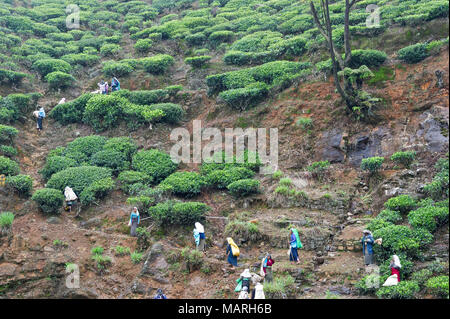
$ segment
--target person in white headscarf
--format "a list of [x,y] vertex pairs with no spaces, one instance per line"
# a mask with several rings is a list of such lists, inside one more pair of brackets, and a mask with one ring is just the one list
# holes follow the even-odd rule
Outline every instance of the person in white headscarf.
[[254,299],[265,299],[265,293],[264,295],[263,285],[261,283],[257,283],[255,287],[255,295]]
[[73,189],[68,186],[66,186],[64,192],[65,199],[67,207],[69,208],[69,212],[71,212],[72,206],[77,199],[78,198],[76,194],[74,193]]
[[249,269],[245,269],[240,275],[240,277],[242,281],[242,287],[247,287],[247,291],[250,291],[250,283],[252,278],[252,274]]
[[400,281],[400,270],[402,266],[401,265],[399,257],[397,255],[393,255],[390,263],[391,273],[391,275],[395,275],[396,273],[398,280],[399,283]]
[[136,230],[139,224],[140,220],[140,216],[137,207],[134,207],[130,215],[128,226],[131,227],[130,230],[130,235],[134,237],[138,236],[137,235]]
[[204,228],[202,224],[198,222],[195,223],[194,238],[195,236],[195,232],[198,232],[199,236],[199,242],[197,245],[197,250],[205,252],[205,237]]

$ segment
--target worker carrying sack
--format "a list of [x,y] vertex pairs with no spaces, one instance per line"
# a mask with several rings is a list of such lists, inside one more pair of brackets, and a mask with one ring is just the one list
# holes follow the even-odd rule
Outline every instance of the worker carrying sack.
[[296,238],[297,244],[297,248],[299,248],[299,249],[303,247],[303,246],[301,242],[299,237],[298,230],[294,228],[292,228],[292,232],[293,232]]
[[396,274],[389,276],[385,282],[382,286],[384,287],[389,286],[394,286],[398,284],[398,278],[397,274]]
[[235,243],[232,238],[228,237],[227,240],[228,243],[231,247],[232,252],[233,256],[238,257],[240,255],[240,251],[238,247]]

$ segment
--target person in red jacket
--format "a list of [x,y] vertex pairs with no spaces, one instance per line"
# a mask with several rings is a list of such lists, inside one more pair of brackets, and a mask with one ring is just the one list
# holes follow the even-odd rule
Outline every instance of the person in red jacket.
[[399,257],[397,255],[393,255],[392,258],[390,265],[391,271],[391,275],[397,274],[398,282],[402,281],[401,280],[400,277],[400,273],[401,265]]

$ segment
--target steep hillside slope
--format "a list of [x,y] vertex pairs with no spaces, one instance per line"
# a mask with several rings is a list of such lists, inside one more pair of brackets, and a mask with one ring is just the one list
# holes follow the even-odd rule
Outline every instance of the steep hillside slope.
[[[442,298],[441,287],[433,288],[427,280],[448,275],[448,172],[435,192],[429,186],[448,164],[449,89],[448,8],[442,1],[362,1],[352,13],[352,49],[379,50],[387,54],[382,63],[370,67],[375,76],[363,85],[364,90],[379,99],[370,122],[348,111],[337,92],[328,70],[315,63],[328,60],[327,50],[310,17],[308,6],[294,1],[151,1],[80,1],[82,28],[70,31],[65,26],[64,4],[49,0],[32,1],[31,8],[17,2],[0,0],[6,6],[0,10],[1,42],[0,124],[17,128],[18,135],[0,143],[15,148],[18,154],[1,154],[19,164],[20,174],[32,177],[32,193],[56,183],[51,180],[60,169],[45,177],[42,171],[51,156],[75,159],[74,167],[89,165],[111,167],[114,157],[99,165],[92,158],[104,145],[68,152],[76,139],[97,135],[105,138],[130,137],[137,147],[127,165],[110,174],[114,185],[70,213],[58,206],[57,214],[46,214],[34,199],[11,186],[0,187],[0,212],[14,212],[12,227],[3,226],[0,238],[0,298],[152,298],[159,287],[171,298],[238,298],[233,286],[243,268],[258,272],[263,255],[269,251],[275,260],[274,271],[277,284],[265,287],[267,298],[376,298],[376,292],[360,285],[366,273],[360,243],[363,230],[369,227],[375,235],[385,228],[402,226],[424,237],[417,240],[421,247],[388,246],[392,235],[385,231],[386,245],[376,251],[376,263],[381,266],[393,252],[401,255],[406,282],[420,283],[420,288],[406,297]],[[196,194],[158,193],[160,181],[142,182],[131,192],[119,175],[125,170],[141,171],[136,156],[154,148],[169,154],[174,142],[169,138],[173,129],[183,127],[193,134],[193,120],[202,120],[202,128],[277,128],[279,140],[278,173],[269,175],[249,173],[259,184],[258,193],[238,198],[212,182]],[[204,256],[191,251],[195,246],[192,235],[193,223],[165,224],[158,217],[166,200],[203,203],[210,207],[205,217],[207,251]],[[68,61],[71,68],[66,72],[77,80],[59,88],[43,75],[35,62],[48,59]],[[394,224],[377,217],[383,209],[400,210],[385,203],[401,195],[409,195],[414,202]],[[97,89],[97,82],[117,75],[121,83],[121,91],[104,97],[90,97],[83,105],[79,97]],[[298,266],[289,263],[287,254],[289,227],[298,228],[303,245]],[[398,49],[418,43],[431,44],[420,61],[411,64],[399,58]],[[436,226],[417,227],[410,213],[425,208],[434,212],[445,206],[442,217],[436,217]],[[238,269],[229,269],[225,254],[225,237],[232,236],[241,249]],[[8,95],[42,93],[10,118]],[[365,6],[374,2],[382,7],[381,28],[367,30]],[[141,233],[137,238],[129,236],[128,219],[133,205],[141,210]],[[361,169],[362,159],[384,157],[382,168],[374,175]],[[67,271],[75,264],[80,268],[80,289],[66,287]],[[46,107],[43,132],[38,132],[32,113],[37,105]],[[390,159],[398,151],[414,151],[414,160],[410,166]],[[202,164],[180,163],[172,172],[202,172]],[[334,28],[341,29],[342,4],[338,1],[333,4]],[[9,82],[12,72],[28,74],[23,80]],[[323,171],[314,170],[312,164],[328,160]],[[185,59],[204,56],[197,67]],[[258,90],[255,99],[246,100],[247,90]],[[91,251],[97,247],[105,248],[101,258]],[[119,254],[117,246],[130,248],[128,253]],[[160,109],[167,112],[159,115],[144,113]],[[241,94],[234,100],[228,99],[236,90]],[[439,85],[436,70],[444,74]],[[146,60],[156,56],[167,62]],[[385,292],[380,298],[397,297]],[[63,96],[69,102],[57,106]],[[217,75],[227,73],[228,82]],[[428,221],[426,213],[418,219]]]

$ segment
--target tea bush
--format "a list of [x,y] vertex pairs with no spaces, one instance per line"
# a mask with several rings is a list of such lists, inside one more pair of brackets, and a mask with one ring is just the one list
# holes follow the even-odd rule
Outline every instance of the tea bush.
[[64,197],[61,191],[56,189],[48,188],[44,188],[36,191],[33,195],[31,199],[36,202],[44,213],[54,214],[58,212],[64,201]]
[[72,69],[71,65],[65,61],[64,60],[54,59],[41,59],[33,63],[32,68],[35,70],[44,78],[47,74],[58,71],[60,72],[69,73]]
[[129,169],[130,163],[121,152],[116,151],[108,149],[110,150],[105,150],[95,153],[90,160],[90,164],[93,166],[107,167],[112,169],[112,171],[116,176],[120,172],[124,170]]
[[400,195],[389,199],[388,201],[384,203],[385,208],[391,210],[400,212],[401,214],[405,214],[407,213],[416,207],[416,201],[408,195]]
[[210,207],[203,203],[195,202],[186,202],[166,201],[166,202],[157,204],[157,205],[149,208],[149,212],[153,219],[160,225],[168,226],[171,225],[191,225],[198,221],[204,220],[205,215],[210,209]]
[[13,71],[5,69],[0,69],[0,83],[11,84],[17,85],[21,83],[23,79],[28,77],[29,75],[25,73]]
[[449,276],[437,276],[439,277],[434,277],[429,279],[426,283],[426,288],[430,290],[435,296],[448,299],[449,297]]
[[126,108],[129,103],[126,99],[113,95],[105,95],[97,95],[88,100],[83,117],[83,121],[87,124],[91,125],[96,131],[102,131],[115,126],[119,122],[123,109]]
[[84,155],[88,159],[94,154],[100,151],[102,151],[105,144],[107,140],[105,137],[96,135],[91,135],[89,136],[76,138],[76,139],[69,143],[67,145],[62,155],[67,157],[71,154],[75,154],[80,153]]
[[383,210],[378,214],[376,218],[379,219],[381,219],[394,224],[399,222],[403,219],[400,213],[399,212],[387,209]]
[[395,153],[391,156],[391,160],[398,164],[402,164],[403,165],[408,169],[414,160],[416,155],[416,152],[412,151],[407,151],[405,152],[397,152]]
[[15,128],[14,127],[0,124],[0,143],[12,143],[14,139],[17,135],[18,134],[18,130]]
[[417,294],[420,290],[418,283],[414,281],[400,281],[396,286],[382,287],[376,292],[377,298],[388,299],[415,299]]
[[205,55],[203,56],[201,56],[189,57],[185,59],[185,63],[189,64],[194,68],[199,68],[204,66],[211,60],[211,56]]
[[352,57],[350,61],[349,67],[356,69],[365,64],[367,67],[378,67],[383,64],[387,57],[386,53],[376,50],[352,50]]
[[0,156],[0,175],[4,175],[9,176],[18,175],[19,173],[19,167],[18,163],[6,157],[2,156]]
[[374,174],[378,172],[381,168],[384,161],[384,158],[382,157],[369,157],[371,158],[366,158],[361,161],[361,169],[364,170],[368,171],[372,174]]
[[426,44],[420,43],[416,43],[418,44],[411,45],[401,49],[398,51],[397,55],[399,59],[411,64],[420,62],[421,61],[430,55],[428,53]]
[[75,78],[71,75],[63,72],[57,71],[56,72],[52,72],[48,74],[45,76],[45,80],[49,83],[50,88],[56,89],[61,88],[61,89],[66,88],[71,86],[76,82]]
[[78,123],[82,121],[86,105],[90,98],[94,96],[93,94],[89,93],[85,93],[80,96],[72,101],[57,105],[49,112],[49,116],[64,125],[72,123]]
[[93,183],[106,178],[111,177],[111,170],[107,168],[91,166],[82,166],[80,167],[71,167],[59,172],[53,174],[46,184],[48,188],[53,188],[62,191],[64,190],[66,186],[70,186],[76,194],[80,194]]
[[205,178],[201,175],[195,172],[175,172],[163,180],[159,185],[162,189],[171,191],[176,195],[187,197],[192,197],[198,195],[201,191],[207,184]]
[[11,176],[7,177],[6,182],[6,186],[7,186],[15,190],[22,196],[27,197],[31,196],[32,190],[32,186],[33,182],[32,178],[28,175],[17,175],[15,176]]
[[113,189],[116,183],[110,178],[112,177],[108,177],[103,179],[97,180],[93,182],[82,191],[80,195],[80,200],[81,204],[86,206],[90,204],[96,200],[102,198],[107,195],[107,193]]
[[171,174],[177,169],[178,165],[172,161],[170,156],[163,152],[153,149],[152,150],[140,151],[133,156],[132,163],[132,167],[136,170],[144,173],[153,178],[153,182],[158,183],[165,178]]
[[187,247],[186,247],[182,249],[181,254],[182,257],[186,266],[186,270],[189,272],[192,272],[196,270],[199,270],[203,264],[203,255],[200,251],[191,249]]
[[120,51],[121,50],[121,46],[117,44],[109,43],[105,43],[100,47],[100,51],[101,55],[106,56],[113,56],[117,55]]
[[425,268],[419,271],[414,272],[411,276],[411,280],[416,281],[422,289],[423,288],[424,288],[427,281],[427,280],[433,276],[433,272],[430,270]]
[[448,207],[441,207],[425,206],[427,207],[422,207],[414,211],[411,211],[408,215],[408,220],[412,227],[417,228],[424,228],[431,232],[434,232],[440,226],[448,222],[449,211]]
[[0,229],[2,229],[11,228],[14,218],[14,214],[10,212],[4,212],[0,213]]
[[206,175],[206,179],[210,185],[212,185],[219,189],[224,189],[230,184],[236,181],[243,179],[247,179],[252,178],[255,174],[253,171],[244,167],[232,167],[228,169],[220,169],[211,171],[210,173]]
[[150,39],[138,39],[134,46],[136,52],[143,53],[147,52],[151,49],[153,45],[153,41]]
[[412,231],[409,227],[401,225],[388,225],[388,226],[375,230],[373,233],[374,238],[383,238],[383,243],[382,246],[374,245],[374,253],[382,258],[387,259],[394,254],[405,253],[409,257],[414,258],[419,256],[420,249],[423,249],[426,245],[431,243],[434,237],[428,232],[420,229]]
[[129,63],[122,61],[117,62],[113,61],[108,61],[103,63],[103,67],[102,70],[104,74],[104,75],[112,77],[114,76],[117,77],[122,77],[126,76],[131,73],[135,70],[135,67],[133,66]]
[[174,65],[174,60],[172,56],[165,54],[159,54],[154,56],[141,59],[141,60],[142,65],[146,71],[152,74],[161,74],[165,72],[173,63]]
[[433,199],[438,200],[444,198],[442,197],[448,198],[449,194],[449,164],[448,153],[447,158],[443,158],[439,159],[435,166],[438,172],[434,177],[432,182],[424,186],[425,193],[429,194]]
[[124,171],[119,174],[118,179],[118,180],[121,184],[121,189],[128,193],[131,185],[138,183],[146,184],[150,184],[153,180],[153,178],[142,172],[132,171]]
[[318,177],[316,178],[321,178],[325,175],[328,170],[330,166],[330,163],[327,161],[319,161],[313,163],[307,167],[307,170],[313,174],[313,176]]
[[162,120],[165,122],[173,124],[177,123],[182,120],[186,113],[185,111],[180,105],[172,103],[159,103],[157,104],[153,104],[150,106],[150,110],[155,111],[162,111],[164,115],[163,114]]
[[0,145],[0,155],[2,155],[11,158],[18,155],[17,149],[11,146],[4,145]]
[[137,151],[137,146],[134,141],[134,140],[128,137],[115,137],[108,139],[103,148],[105,151],[107,150],[119,152],[123,155],[125,160],[131,162],[132,158],[132,157]]
[[259,192],[259,190],[260,182],[256,180],[250,179],[242,179],[229,184],[227,187],[231,194],[237,197],[242,197],[257,193]]
[[372,220],[371,221],[366,227],[372,232],[383,228],[392,225],[392,223],[383,219],[377,218],[376,218]]

